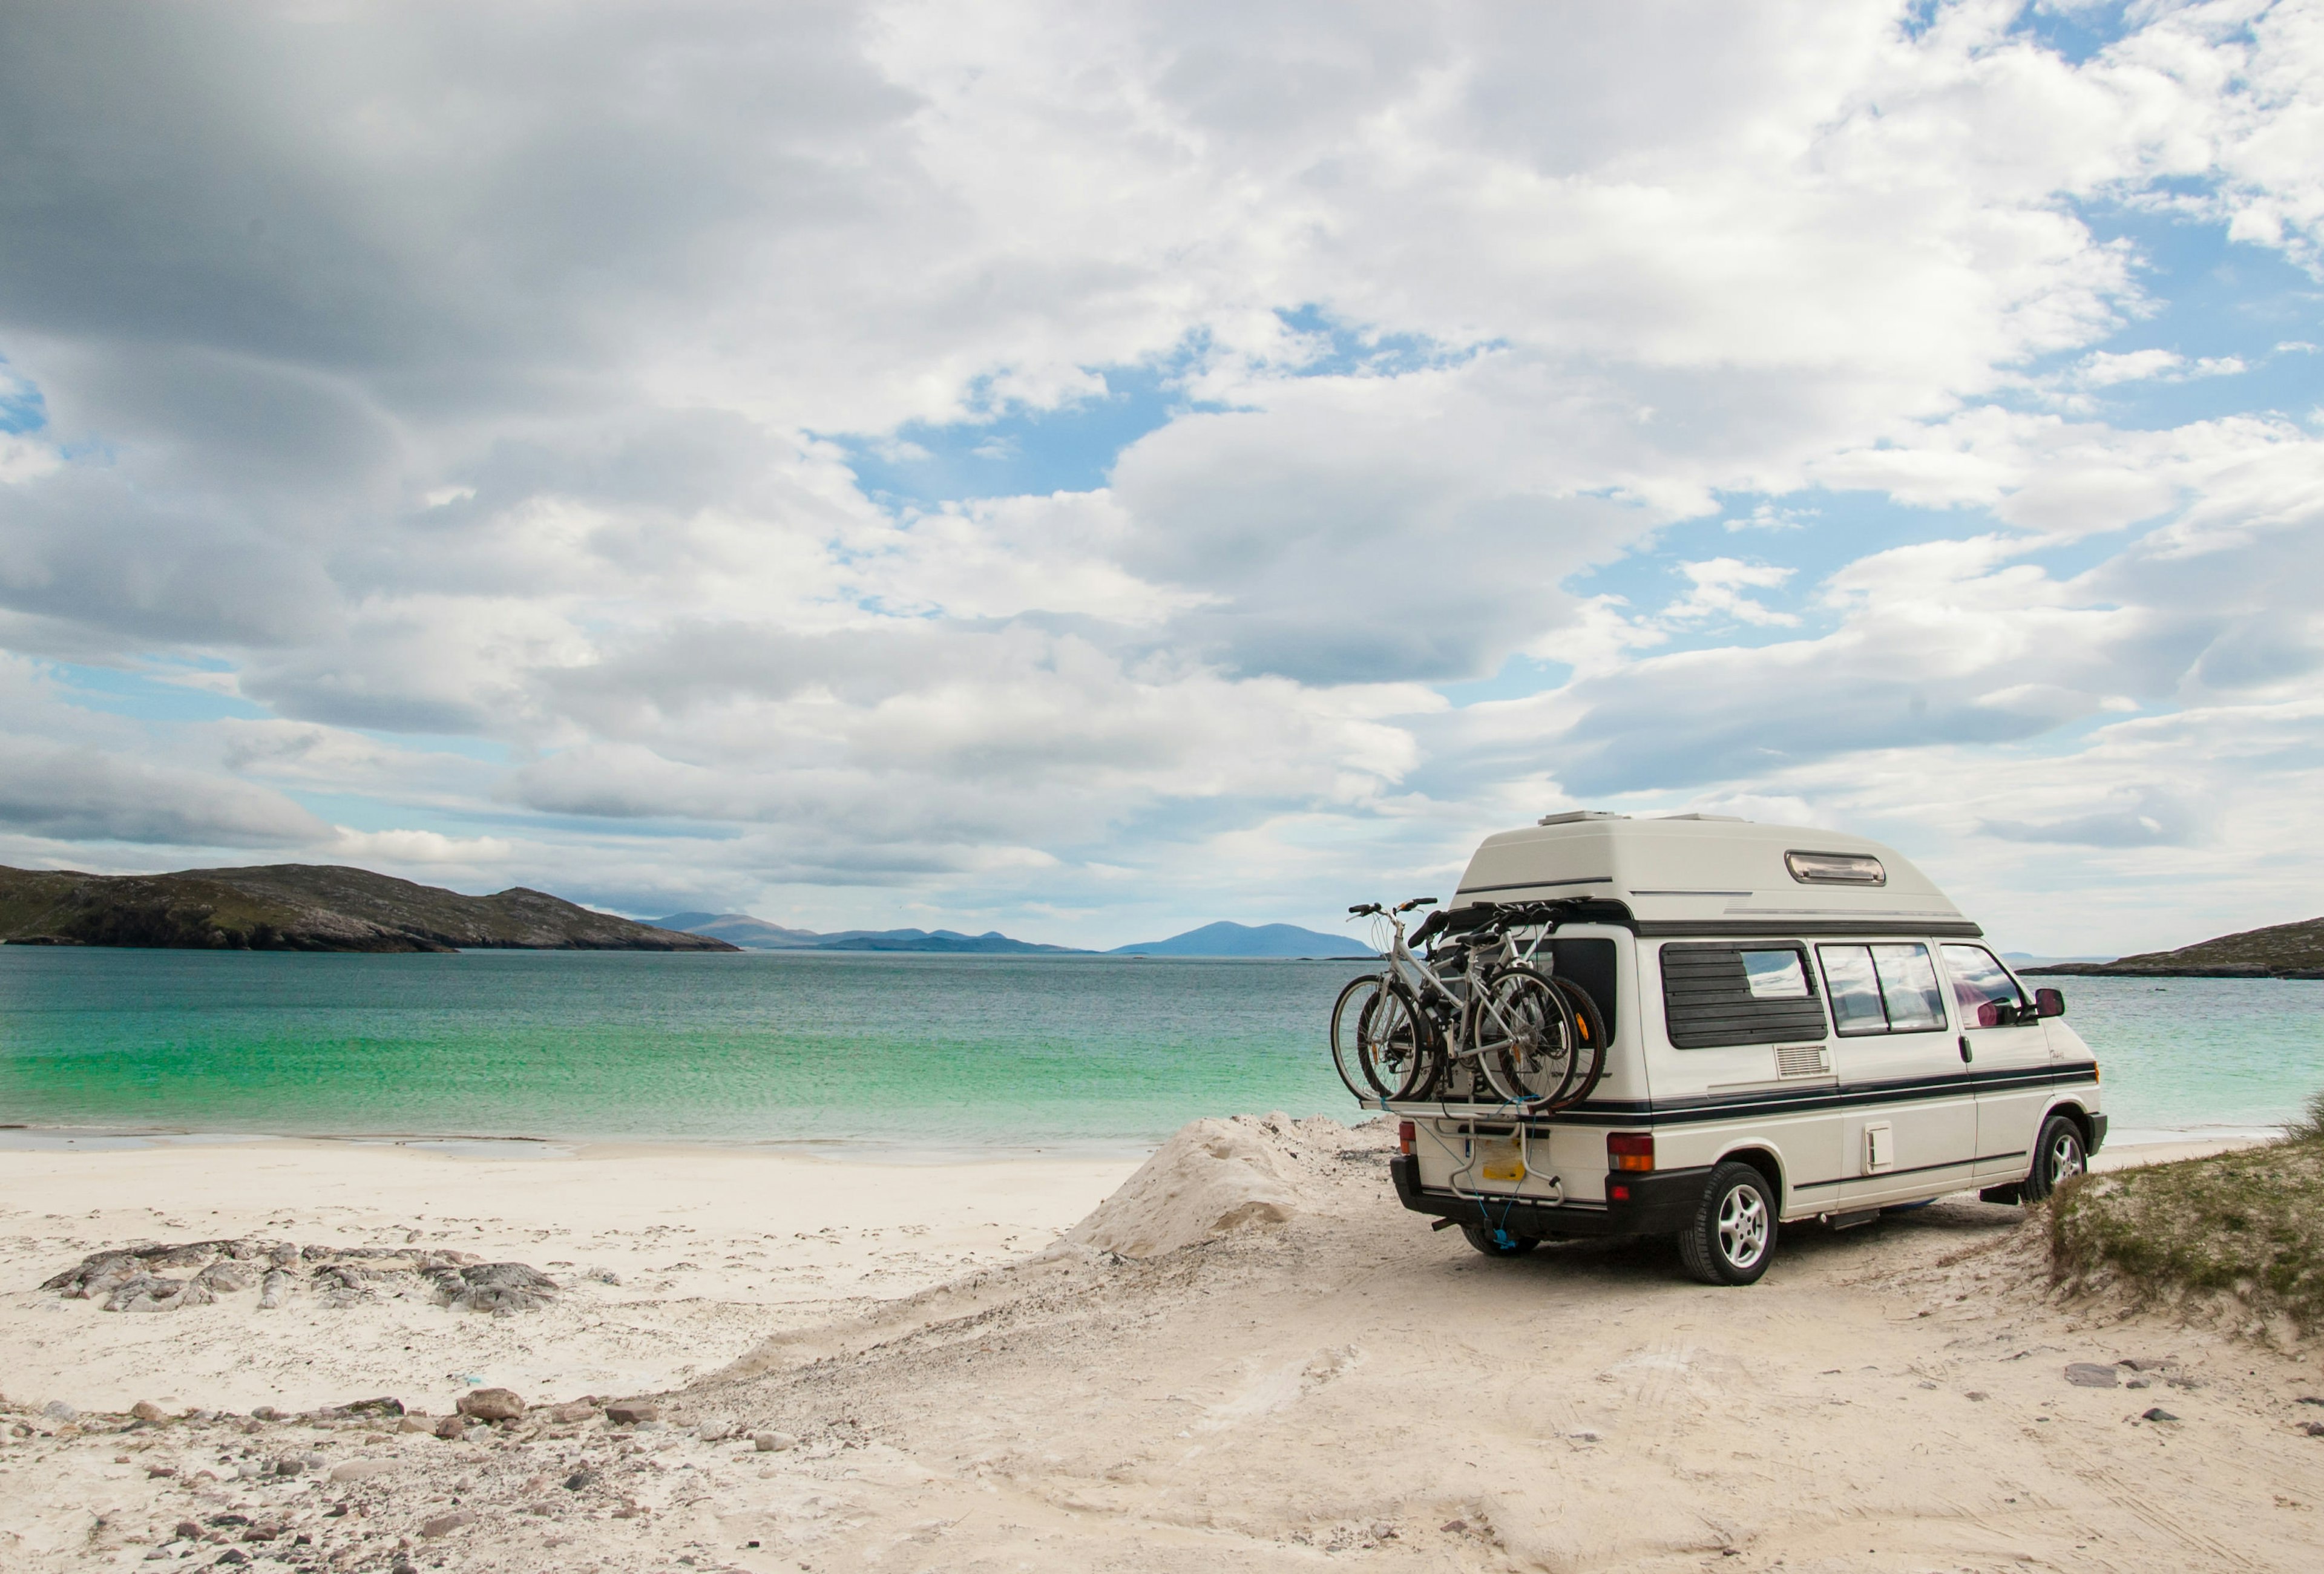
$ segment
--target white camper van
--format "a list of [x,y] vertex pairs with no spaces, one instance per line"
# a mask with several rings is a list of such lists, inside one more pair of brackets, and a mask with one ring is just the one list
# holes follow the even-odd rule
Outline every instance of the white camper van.
[[1822,1219],[1838,1227],[1871,1220],[1881,1210],[1973,1188],[1991,1201],[2038,1200],[2081,1167],[2106,1137],[2096,1059],[2062,1017],[2061,995],[2024,990],[1969,923],[1918,869],[1886,847],[1858,837],[1694,815],[1648,820],[1581,812],[1489,837],[1472,856],[1448,911],[1517,902],[1534,967],[1586,992],[1603,1025],[1603,1071],[1582,1097],[1547,1114],[1453,1069],[1420,1097],[1372,1100],[1401,1119],[1394,1180],[1405,1206],[1460,1228],[1480,1252],[1514,1256],[1549,1238],[1673,1234],[1693,1274],[1713,1284],[1748,1284],[1765,1273],[1782,1222]]

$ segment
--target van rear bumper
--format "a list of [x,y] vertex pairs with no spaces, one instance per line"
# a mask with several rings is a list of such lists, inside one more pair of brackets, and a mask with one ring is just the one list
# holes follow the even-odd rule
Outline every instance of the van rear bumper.
[[1631,1192],[1628,1200],[1599,1205],[1560,1204],[1523,1198],[1481,1201],[1474,1196],[1422,1189],[1416,1155],[1393,1157],[1389,1166],[1399,1199],[1407,1210],[1467,1225],[1500,1229],[1515,1235],[1532,1237],[1562,1236],[1607,1237],[1674,1233],[1690,1224],[1702,1203],[1710,1174],[1709,1166],[1637,1174],[1624,1173],[1616,1178]]

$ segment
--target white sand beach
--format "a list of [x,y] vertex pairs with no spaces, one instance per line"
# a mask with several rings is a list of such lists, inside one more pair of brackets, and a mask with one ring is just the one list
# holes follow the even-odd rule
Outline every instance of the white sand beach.
[[[2118,1306],[2058,1302],[2024,1214],[1963,1197],[1849,1232],[1794,1229],[1766,1282],[1740,1292],[1689,1284],[1665,1244],[1553,1246],[1520,1261],[1489,1261],[1395,1205],[1381,1130],[1243,1119],[1199,1133],[1058,1245],[1137,1166],[1040,1157],[920,1165],[714,1149],[589,1149],[527,1160],[368,1144],[260,1141],[87,1153],[0,1151],[0,1564],[33,1569],[255,1561],[327,1569],[2307,1569],[2319,1542],[2324,1385],[2313,1354]],[[171,1312],[110,1312],[35,1287],[101,1247],[239,1236],[317,1247],[273,1310],[249,1289]],[[333,1294],[311,1266],[349,1247],[527,1262],[562,1286],[545,1307],[497,1316],[446,1307],[393,1271],[365,1293]],[[512,1388],[530,1405],[523,1418],[438,1438],[437,1421],[479,1387]],[[317,1412],[383,1395],[429,1419]],[[624,1424],[602,1402],[642,1397],[655,1418]],[[2070,1383],[2068,1365],[2107,1368],[2109,1386]]]
[[[1043,1247],[1136,1168],[1137,1162],[1032,1158],[907,1164],[706,1146],[622,1146],[244,1139],[81,1152],[0,1151],[0,1394],[65,1398],[83,1410],[124,1409],[138,1401],[243,1411],[262,1404],[292,1411],[381,1394],[443,1413],[473,1376],[530,1392],[632,1394],[669,1388],[728,1363],[792,1319],[828,1317],[851,1302],[892,1298]],[[450,1315],[423,1298],[324,1309],[307,1296],[262,1313],[253,1294],[161,1316],[101,1314],[97,1305],[31,1290],[87,1253],[124,1242],[240,1238],[327,1247],[415,1245],[530,1264],[568,1286],[552,1305],[519,1320]]]

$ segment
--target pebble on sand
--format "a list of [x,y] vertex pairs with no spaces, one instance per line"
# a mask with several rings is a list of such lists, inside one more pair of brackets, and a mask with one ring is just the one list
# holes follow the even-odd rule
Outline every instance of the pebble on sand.
[[475,1522],[478,1516],[473,1511],[462,1509],[433,1517],[422,1523],[420,1534],[424,1537],[432,1539],[442,1537]]
[[2115,1366],[2086,1362],[2078,1362],[2068,1365],[2065,1370],[2066,1380],[2072,1385],[2100,1388],[2112,1388],[2117,1385],[2120,1374]]
[[762,1431],[754,1434],[753,1441],[757,1451],[785,1451],[796,1446],[798,1439],[790,1433],[776,1431]]
[[649,1401],[639,1400],[614,1403],[605,1406],[605,1414],[608,1421],[618,1425],[632,1425],[653,1422],[660,1418],[658,1404]]

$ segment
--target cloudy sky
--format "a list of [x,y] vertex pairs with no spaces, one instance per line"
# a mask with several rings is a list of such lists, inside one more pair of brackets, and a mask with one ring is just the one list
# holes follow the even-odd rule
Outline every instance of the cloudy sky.
[[818,927],[918,923],[1111,945],[1221,917],[1331,925],[1350,900],[1446,889],[1479,835],[1563,808],[1718,812],[1868,833],[1902,847],[2013,947],[2112,953],[2324,910],[2324,0],[1506,4],[32,4],[0,3],[0,861],[118,871],[297,860],[352,862],[475,891],[522,883],[641,916],[705,906]]

